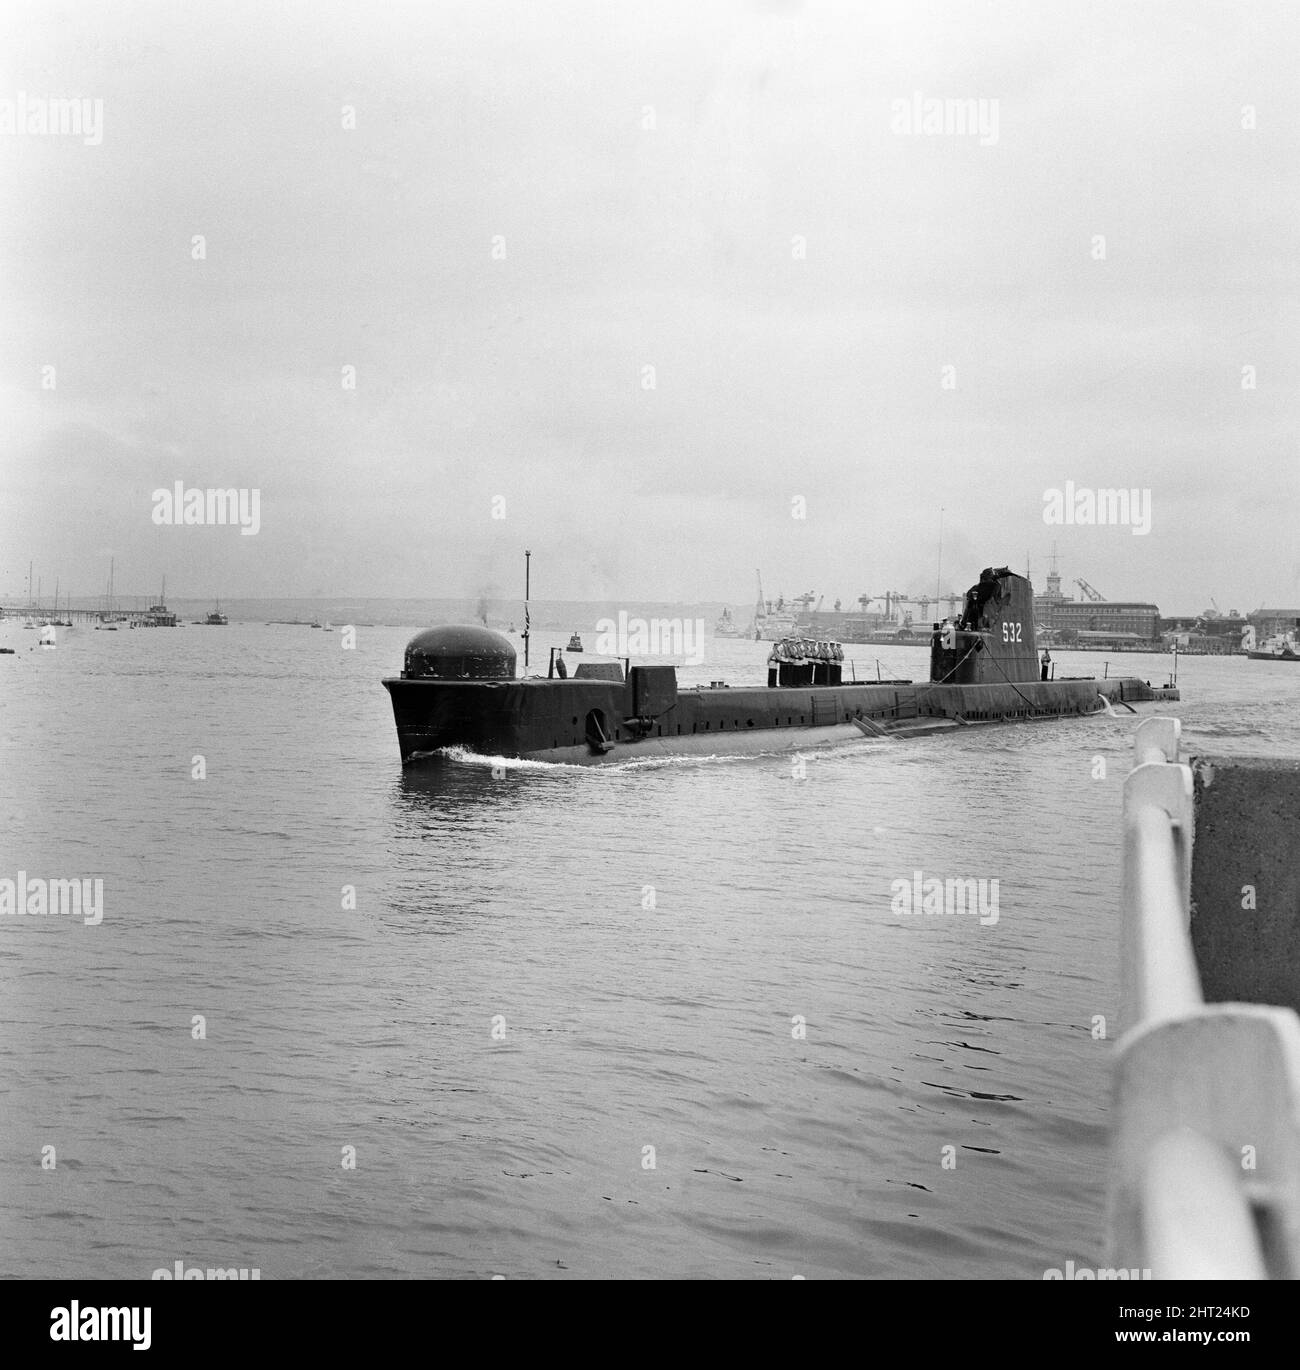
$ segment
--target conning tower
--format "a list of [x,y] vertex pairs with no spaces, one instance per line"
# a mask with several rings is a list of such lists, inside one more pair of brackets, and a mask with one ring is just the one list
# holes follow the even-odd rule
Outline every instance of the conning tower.
[[1032,583],[1006,568],[984,568],[977,583],[967,591],[961,617],[936,625],[931,644],[931,681],[949,684],[995,684],[1039,681],[1040,673],[1035,638]]

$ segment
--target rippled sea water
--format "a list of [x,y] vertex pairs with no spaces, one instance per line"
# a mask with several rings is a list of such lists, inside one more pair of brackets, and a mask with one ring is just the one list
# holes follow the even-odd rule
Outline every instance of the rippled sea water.
[[[258,1267],[262,1277],[1033,1277],[1068,1260],[1095,1266],[1102,1254],[1110,1043],[1093,1039],[1093,1018],[1117,1014],[1119,801],[1136,720],[1127,715],[808,750],[802,779],[788,756],[657,761],[594,769],[464,760],[403,774],[382,676],[397,673],[410,629],[361,629],[353,652],[333,633],[259,624],[110,633],[64,629],[55,651],[30,650],[35,634],[2,622],[0,669],[0,875],[104,879],[104,921],[0,917],[0,1276],[137,1278],[172,1264]],[[1183,658],[1183,704],[1146,707],[1180,716],[1190,751],[1300,754],[1300,667],[1235,659]],[[891,883],[924,876],[999,880],[998,922],[892,912]],[[692,679],[760,680],[764,644],[720,640]],[[861,648],[858,673],[924,677],[924,650]],[[1110,672],[1164,680],[1168,657],[1115,656]],[[1057,674],[1101,674],[1100,654],[1058,655]]]

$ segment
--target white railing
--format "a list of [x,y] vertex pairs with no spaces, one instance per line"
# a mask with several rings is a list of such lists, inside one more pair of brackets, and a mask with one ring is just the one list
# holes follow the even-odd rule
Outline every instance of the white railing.
[[1190,932],[1191,882],[1194,815],[1192,770],[1178,760],[1179,724],[1175,719],[1150,718],[1137,727],[1134,768],[1124,786],[1122,1026],[1114,1074],[1110,1200],[1110,1256],[1115,1267],[1149,1270],[1152,1278],[1238,1279],[1295,1278],[1300,1274],[1300,1018],[1289,1009],[1249,1004],[1204,1004]]

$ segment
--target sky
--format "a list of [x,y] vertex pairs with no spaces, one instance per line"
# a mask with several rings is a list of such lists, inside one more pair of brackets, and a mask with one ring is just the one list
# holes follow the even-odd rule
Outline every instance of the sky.
[[[753,602],[758,571],[768,597],[961,591],[990,563],[1045,577],[1054,544],[1066,586],[1083,577],[1108,598],[1154,600],[1166,613],[1300,604],[1297,300],[1297,11],[1285,3],[668,3],[426,3],[0,4],[0,594],[21,600],[31,559],[46,591],[101,592],[113,558],[119,592],[184,596],[446,596],[518,593],[528,547],[534,594],[545,598]],[[159,524],[155,489],[258,490],[260,527]],[[1149,491],[1149,527],[1045,523],[1046,499],[1068,488]],[[33,100],[103,101],[95,135],[32,132]],[[918,129],[911,113],[943,101],[983,102],[984,132],[937,113]]]

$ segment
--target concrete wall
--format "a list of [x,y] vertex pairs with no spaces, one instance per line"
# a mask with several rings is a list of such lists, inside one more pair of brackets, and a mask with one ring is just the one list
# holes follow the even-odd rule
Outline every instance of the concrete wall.
[[1195,815],[1192,882],[1191,935],[1206,1002],[1248,1002],[1300,1009],[1300,760],[1204,756],[1193,763]]

